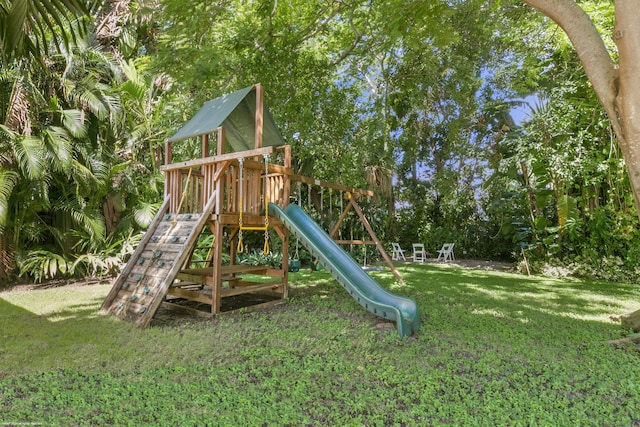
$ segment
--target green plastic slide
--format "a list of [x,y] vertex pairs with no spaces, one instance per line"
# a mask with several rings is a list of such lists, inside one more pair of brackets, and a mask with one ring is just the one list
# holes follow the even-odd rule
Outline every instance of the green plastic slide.
[[396,322],[397,331],[401,337],[409,336],[415,334],[420,326],[420,317],[417,305],[413,299],[399,296],[385,290],[373,279],[316,223],[297,205],[291,204],[284,210],[275,204],[269,203],[269,214],[279,218],[294,236],[322,263],[324,267],[347,291],[355,300],[372,313],[379,316]]

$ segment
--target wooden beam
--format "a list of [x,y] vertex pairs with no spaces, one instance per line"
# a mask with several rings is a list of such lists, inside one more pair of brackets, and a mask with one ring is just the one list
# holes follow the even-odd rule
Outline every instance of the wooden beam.
[[201,156],[203,158],[209,157],[209,136],[210,135],[206,134],[202,136]]
[[336,238],[334,237],[338,230],[339,230],[342,223],[346,217],[346,216],[351,208],[351,203],[348,203],[341,214],[341,215],[333,228],[329,234],[331,238]]
[[[222,286],[222,254],[224,226],[217,219],[212,225],[214,244],[212,254],[212,264],[211,309],[211,314],[215,315],[219,313],[221,308],[220,293]],[[222,175],[223,171],[227,169],[230,164],[230,160],[226,160],[225,164],[219,165],[214,181],[216,188],[215,212],[220,213],[223,209],[223,188],[222,183],[219,179]],[[224,130],[220,132],[224,137]],[[222,149],[219,142],[218,149]]]
[[272,154],[276,151],[274,147],[266,147],[262,148],[256,149],[224,154],[217,156],[212,156],[204,158],[170,164],[165,165],[161,167],[161,171],[167,171],[181,169],[186,169],[192,167],[200,166],[205,164],[225,161],[230,160],[236,160],[241,157],[252,157]]
[[359,189],[325,181],[315,179],[296,174],[292,174],[290,177],[291,181],[297,182],[301,182],[306,184],[315,185],[323,187],[346,192],[350,192],[357,196],[375,196],[375,194],[372,190]]
[[225,289],[221,291],[222,297],[226,297],[256,292],[261,291],[269,290],[273,290],[284,285],[281,283],[269,283],[267,284],[260,284],[242,287],[233,288]]
[[224,155],[225,147],[225,130],[222,126],[217,129],[217,148],[216,155],[220,157],[223,153]]
[[263,129],[264,93],[263,86],[259,83],[253,86],[256,92],[256,102],[255,125],[255,144],[254,148],[258,149],[263,147]]
[[168,295],[174,296],[179,298],[183,298],[191,301],[195,301],[207,304],[211,304],[211,296],[209,296],[200,292],[179,288],[172,287],[168,291]]
[[172,158],[172,145],[169,141],[165,141],[165,165],[167,165],[171,164]]
[[396,269],[392,261],[384,249],[381,243],[378,239],[375,233],[370,224],[364,215],[362,211],[353,198],[351,198],[350,203],[360,218],[365,228],[375,243],[376,247],[389,267],[390,267],[394,275],[399,282],[399,283],[404,284],[404,281]]
[[376,243],[375,241],[371,240],[334,240],[336,244],[340,244],[345,245],[347,244],[352,245],[352,244],[359,245],[375,245]]

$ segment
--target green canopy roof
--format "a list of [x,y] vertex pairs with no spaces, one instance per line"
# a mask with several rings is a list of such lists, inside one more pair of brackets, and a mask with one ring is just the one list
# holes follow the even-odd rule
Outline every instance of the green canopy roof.
[[[255,133],[256,95],[253,85],[240,90],[206,102],[193,118],[186,123],[175,135],[168,139],[169,142],[175,142],[198,136],[214,133],[221,125],[225,130],[226,152],[234,152],[248,150],[255,148],[254,138]],[[285,143],[265,102],[263,108],[263,146],[273,146],[284,145]]]

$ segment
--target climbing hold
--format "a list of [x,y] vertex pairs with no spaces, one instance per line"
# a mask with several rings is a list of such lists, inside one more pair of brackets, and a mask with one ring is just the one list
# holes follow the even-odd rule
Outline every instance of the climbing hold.
[[146,308],[147,309],[145,306],[141,306],[143,307],[140,307],[139,311],[141,314],[146,312]]
[[156,267],[162,267],[166,264],[162,261],[158,261],[156,265],[158,266]]
[[153,241],[151,242],[157,242],[158,238],[158,236],[152,236],[151,240]]
[[124,302],[122,301],[121,300],[118,304],[118,308],[120,308],[120,309],[124,306]]
[[122,289],[127,289],[129,288],[129,284],[128,283],[124,283],[122,286]]
[[185,217],[186,220],[190,220],[192,216],[191,214],[187,214]]
[[169,220],[171,219],[171,215],[170,214],[166,214],[164,217],[164,220]]
[[140,257],[137,261],[138,266],[139,265],[142,265],[144,262],[144,258]]
[[149,294],[151,290],[152,289],[148,286],[145,286],[144,291],[145,294]]
[[141,275],[137,275],[135,278],[136,283],[137,282],[140,282],[142,278],[142,276]]
[[138,298],[138,296],[134,294],[134,295],[131,296],[130,299],[131,302],[135,302]]
[[153,256],[155,257],[153,258],[159,258],[162,254],[162,252],[160,251],[156,251],[158,252],[155,252]]
[[175,236],[171,237],[170,241],[173,243],[176,243],[179,239],[179,237],[178,236]]

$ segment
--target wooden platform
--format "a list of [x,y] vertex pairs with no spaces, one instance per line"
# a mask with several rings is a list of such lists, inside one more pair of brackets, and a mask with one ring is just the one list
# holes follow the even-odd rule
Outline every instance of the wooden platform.
[[[196,268],[184,269],[179,272],[176,278],[181,281],[198,283],[211,286],[213,285],[213,267],[206,267],[204,268]],[[238,265],[220,266],[222,281],[228,281],[236,279],[236,275],[241,274],[266,274],[269,268],[264,266],[255,266],[238,264]],[[179,283],[173,286],[179,286]]]
[[[271,297],[269,302],[260,302],[260,306],[276,303],[283,299],[285,295],[284,289],[285,285],[281,280],[267,283],[255,282],[243,280],[241,275],[247,274],[282,277],[282,270],[275,270],[265,266],[257,266],[239,264],[235,265],[220,266],[221,281],[223,285],[220,290],[220,298],[225,298],[248,294],[268,293]],[[168,292],[168,296],[198,302],[210,306],[214,303],[215,297],[213,293],[213,288],[216,281],[213,276],[214,272],[213,266],[204,268],[194,268],[184,269],[180,271]],[[170,308],[176,309],[175,303],[164,304]],[[200,315],[213,315],[198,309]],[[191,307],[191,311],[196,310]],[[249,308],[245,306],[241,308]]]

